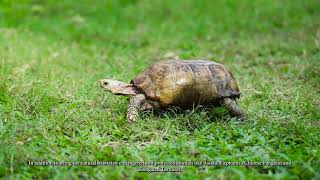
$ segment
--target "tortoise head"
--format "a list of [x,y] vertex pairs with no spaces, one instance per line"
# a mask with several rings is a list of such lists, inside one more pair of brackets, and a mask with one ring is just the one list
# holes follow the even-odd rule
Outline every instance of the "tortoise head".
[[118,95],[125,95],[129,96],[131,95],[135,95],[139,93],[139,91],[135,85],[127,83],[116,80],[110,79],[103,79],[101,80],[100,81],[100,87],[105,90],[108,91],[113,94]]

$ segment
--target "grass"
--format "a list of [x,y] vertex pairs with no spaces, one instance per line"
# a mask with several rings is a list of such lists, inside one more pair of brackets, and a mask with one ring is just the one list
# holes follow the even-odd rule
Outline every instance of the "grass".
[[[116,177],[121,179],[170,178],[180,179],[209,178],[227,179],[232,178],[293,179],[320,178],[320,130],[320,21],[319,0],[294,0],[272,1],[256,0],[178,1],[156,0],[151,2],[142,0],[100,1],[81,0],[77,1],[1,0],[0,6],[0,178],[17,179],[41,178],[66,179],[90,178],[99,179]],[[179,113],[173,109],[160,113],[143,113],[138,122],[131,124],[124,122],[128,99],[103,92],[99,89],[98,80],[107,77],[122,80],[127,82],[153,62],[163,58],[167,52],[173,52],[183,59],[209,59],[225,64],[233,73],[238,81],[242,94],[238,104],[247,111],[248,117],[246,121],[240,122],[228,116],[223,108],[212,109],[198,108]],[[291,161],[293,166],[259,166],[255,167],[233,166],[185,166],[182,173],[138,173],[138,167],[122,166],[113,167],[63,166],[27,166],[28,161],[47,161],[237,161]]]

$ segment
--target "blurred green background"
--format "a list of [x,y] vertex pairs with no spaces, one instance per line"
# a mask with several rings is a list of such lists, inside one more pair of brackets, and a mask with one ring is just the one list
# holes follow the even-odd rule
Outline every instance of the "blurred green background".
[[[320,125],[320,0],[228,0],[202,1],[180,0],[173,1],[165,0],[146,1],[142,0],[80,0],[76,1],[32,0],[0,0],[0,178],[12,178],[97,179],[117,177],[121,179],[169,178],[182,179],[209,178],[227,179],[234,178],[238,179],[255,178],[293,179],[320,178],[320,133],[319,129]],[[128,81],[152,63],[165,58],[168,53],[173,53],[183,59],[208,59],[225,64],[233,73],[238,81],[242,95],[238,104],[248,112],[248,119],[242,123],[228,116],[223,108],[196,108],[179,114],[174,108],[158,114],[147,112],[142,114],[138,122],[129,125],[125,121],[127,99],[103,92],[99,89],[98,80],[105,77]],[[28,166],[27,161],[168,161],[292,161],[292,167],[273,166],[245,167],[240,166],[218,167],[184,167],[182,173],[138,173],[138,167],[92,167],[84,166],[62,167]]]

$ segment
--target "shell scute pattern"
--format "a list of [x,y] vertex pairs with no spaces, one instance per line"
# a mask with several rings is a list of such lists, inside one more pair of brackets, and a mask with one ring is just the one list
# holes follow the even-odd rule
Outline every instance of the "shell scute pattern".
[[216,101],[220,98],[225,97],[229,97],[234,98],[239,97],[240,93],[236,82],[232,74],[223,65],[211,61],[201,60],[172,60],[168,61],[163,61],[153,64],[142,73],[133,79],[132,83],[142,90],[148,99],[159,101],[162,106],[167,106],[175,104],[184,105],[182,104],[203,103],[210,103]]

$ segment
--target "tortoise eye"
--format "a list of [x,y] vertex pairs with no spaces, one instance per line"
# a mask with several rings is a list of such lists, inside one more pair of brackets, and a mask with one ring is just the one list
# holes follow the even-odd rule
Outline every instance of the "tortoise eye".
[[104,85],[108,85],[108,82],[103,82]]

